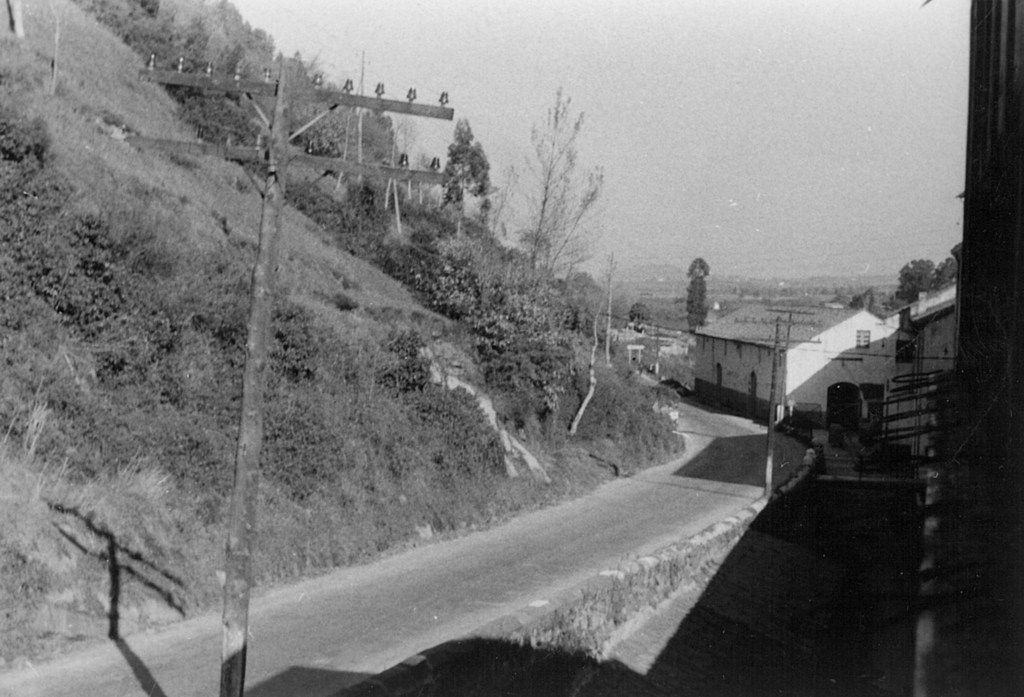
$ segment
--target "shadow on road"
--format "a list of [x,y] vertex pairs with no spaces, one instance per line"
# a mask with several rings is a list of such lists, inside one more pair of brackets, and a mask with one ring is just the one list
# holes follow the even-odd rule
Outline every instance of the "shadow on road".
[[[674,474],[681,476],[737,484],[763,487],[765,480],[766,448],[766,436],[762,434],[747,435],[716,438]],[[773,486],[777,487],[786,481],[799,468],[805,447],[794,440],[776,433],[773,461]]]
[[917,586],[919,519],[913,493],[822,488],[812,481],[770,504],[724,560],[704,590],[659,650],[647,639],[641,639],[639,654],[621,653],[622,659],[600,662],[585,654],[488,639],[457,640],[428,650],[419,664],[400,667],[337,693],[334,697],[404,694],[438,697],[450,695],[559,696],[573,697],[683,695],[820,695],[825,697],[908,694],[912,685]]
[[146,693],[150,697],[168,697],[148,668],[138,655],[134,653],[125,641],[120,638],[116,638],[115,643],[118,649],[129,665],[134,675],[140,686]]
[[278,674],[245,689],[245,697],[328,697],[366,680],[371,676],[366,674],[298,666],[292,666]]
[[428,697],[461,697],[467,695],[478,697],[596,697],[605,695],[658,697],[669,694],[653,686],[642,676],[615,662],[600,662],[585,654],[559,650],[535,648],[503,640],[476,638],[449,642],[431,649],[427,659],[409,669],[398,682],[384,674],[382,681],[389,689],[373,679],[338,693],[333,697],[368,697],[372,695],[407,694]]

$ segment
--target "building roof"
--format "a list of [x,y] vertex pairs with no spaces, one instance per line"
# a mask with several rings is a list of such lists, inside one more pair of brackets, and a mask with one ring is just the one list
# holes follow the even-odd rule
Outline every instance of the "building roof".
[[747,305],[697,330],[696,334],[740,342],[771,347],[774,343],[776,318],[781,319],[781,340],[785,342],[789,317],[792,311],[792,326],[788,328],[790,344],[808,341],[830,328],[864,311],[860,309],[844,308],[840,309],[823,307],[803,306],[790,308]]

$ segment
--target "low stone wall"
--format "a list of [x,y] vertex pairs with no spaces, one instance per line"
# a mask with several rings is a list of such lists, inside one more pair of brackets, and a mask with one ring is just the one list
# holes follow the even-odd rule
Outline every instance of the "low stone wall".
[[[493,672],[495,668],[486,664],[497,662],[523,677],[540,661],[550,666],[554,656],[571,663],[574,671],[598,671],[599,658],[616,629],[646,609],[659,606],[687,582],[703,586],[762,511],[807,481],[811,473],[810,467],[803,467],[773,493],[770,503],[762,499],[696,535],[672,545],[652,555],[629,560],[555,596],[549,603],[524,608],[482,627],[466,639],[449,642],[412,657],[370,679],[338,693],[335,697],[433,695],[441,685],[450,684],[453,674],[463,670]],[[491,660],[479,660],[485,653]]]

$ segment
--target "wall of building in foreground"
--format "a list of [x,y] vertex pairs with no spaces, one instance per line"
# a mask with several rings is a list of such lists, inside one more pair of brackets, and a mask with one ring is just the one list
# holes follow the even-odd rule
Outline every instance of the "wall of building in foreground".
[[[767,421],[771,379],[772,351],[769,347],[706,336],[697,336],[694,354],[695,391],[703,401]],[[755,376],[755,405],[752,413],[751,407],[751,374]],[[718,388],[717,365],[722,365],[721,391]]]

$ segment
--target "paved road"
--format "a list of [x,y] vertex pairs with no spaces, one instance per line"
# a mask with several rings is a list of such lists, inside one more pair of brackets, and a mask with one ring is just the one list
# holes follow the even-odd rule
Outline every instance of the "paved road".
[[[688,440],[686,457],[628,478],[610,482],[585,498],[523,516],[494,529],[419,548],[368,565],[345,569],[268,593],[253,601],[246,695],[254,697],[301,694],[311,697],[328,694],[392,665],[417,652],[455,638],[616,565],[624,556],[651,552],[697,532],[744,508],[761,495],[761,485],[751,486],[759,466],[763,483],[764,429],[740,417],[709,413],[688,404],[681,410],[680,429]],[[133,636],[116,645],[107,644],[53,662],[0,677],[0,696],[77,695],[84,697],[207,697],[218,693],[220,643],[219,616],[209,615],[185,622],[157,634]],[[729,463],[719,463],[736,483],[683,476],[691,466],[706,478],[715,464],[707,457],[724,443],[730,446],[719,452],[748,463],[738,475]],[[786,457],[776,456],[777,471]],[[784,478],[782,467],[775,484]]]

